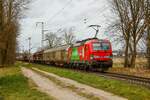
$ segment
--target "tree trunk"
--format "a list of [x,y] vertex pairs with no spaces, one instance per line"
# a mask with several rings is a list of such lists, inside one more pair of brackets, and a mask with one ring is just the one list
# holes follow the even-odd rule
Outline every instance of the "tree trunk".
[[129,48],[129,42],[126,43],[125,52],[125,56],[124,63],[124,67],[128,67],[129,61],[128,60],[129,56],[128,52]]
[[0,66],[2,66],[3,58],[3,47],[2,49],[3,43],[2,41],[3,37],[3,0],[0,0]]
[[[125,67],[129,67],[129,37],[130,39],[129,35],[126,40],[125,53],[124,66]],[[129,33],[128,31],[127,33]]]
[[0,67],[2,67],[2,49],[0,49]]
[[150,70],[150,25],[147,30],[148,34],[147,32],[148,35],[147,36],[147,55],[148,67]]
[[134,44],[132,45],[134,45],[132,54],[130,55],[132,56],[131,59],[130,67],[131,67],[135,68],[136,64],[136,58],[137,52],[136,47],[136,43],[134,41]]

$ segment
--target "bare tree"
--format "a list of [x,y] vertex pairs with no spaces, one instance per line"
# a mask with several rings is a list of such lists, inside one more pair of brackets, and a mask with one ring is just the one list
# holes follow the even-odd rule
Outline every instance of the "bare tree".
[[146,0],[145,13],[145,19],[147,23],[147,43],[146,41],[147,47],[147,55],[148,67],[150,70],[150,1],[148,0]]
[[137,45],[139,41],[143,35],[145,31],[147,26],[147,22],[144,20],[145,16],[144,11],[146,10],[144,9],[146,2],[145,4],[145,0],[113,0],[112,4],[114,9],[115,13],[119,19],[115,26],[116,27],[120,30],[125,41],[126,46],[125,49],[125,62],[124,66],[127,67],[135,67],[135,64],[137,52]]
[[60,45],[61,45],[62,40],[60,36],[59,38],[56,34],[57,33],[51,33],[53,32],[50,33],[46,35],[46,39],[48,42],[48,48],[51,48],[56,47]]
[[0,65],[4,66],[5,65],[9,65],[14,63],[15,61],[16,44],[17,41],[16,40],[19,30],[19,19],[22,17],[23,13],[22,11],[25,9],[26,9],[26,4],[29,3],[28,0],[0,0]]
[[70,45],[74,43],[76,41],[75,36],[73,32],[73,27],[71,28],[68,29],[70,30],[64,29],[63,32],[64,32],[63,36],[62,36],[65,43],[65,44]]
[[4,11],[3,4],[3,0],[0,0],[0,65],[1,65],[3,61],[2,57],[3,51],[5,47],[4,48],[5,45],[3,41],[2,42],[3,38],[2,38],[4,34],[4,32],[3,34],[4,26],[4,22],[3,18],[4,16],[3,15]]
[[148,35],[147,38],[147,52],[148,64],[149,70],[150,68],[150,25],[149,28],[147,30]]
[[[130,33],[129,34],[130,29],[130,25],[128,25],[129,23],[129,19],[125,16],[128,16],[128,14],[129,13],[125,12],[128,7],[128,5],[124,5],[124,1],[118,0],[114,0],[110,3],[112,3],[113,10],[115,14],[115,18],[112,19],[116,19],[112,22],[110,23],[112,24],[110,24],[108,29],[112,30],[118,34],[121,34],[118,36],[120,37],[116,36],[117,37],[120,39],[122,39],[118,41],[121,42],[119,41],[124,41],[125,45],[125,56],[124,63],[124,67],[128,67],[129,63],[129,58],[128,60],[129,56],[129,47]],[[121,37],[123,38],[120,38]]]

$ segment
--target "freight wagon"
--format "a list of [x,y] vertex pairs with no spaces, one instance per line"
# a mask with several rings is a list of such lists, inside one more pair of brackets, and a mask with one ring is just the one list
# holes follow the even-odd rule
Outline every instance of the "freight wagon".
[[43,52],[43,60],[46,64],[57,65],[65,65],[67,62],[67,49],[69,46],[68,45],[64,45],[64,46],[59,47],[46,50]]

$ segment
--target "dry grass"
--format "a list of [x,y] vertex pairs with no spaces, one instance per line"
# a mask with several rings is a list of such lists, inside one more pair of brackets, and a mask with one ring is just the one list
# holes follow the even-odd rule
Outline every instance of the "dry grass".
[[9,74],[9,76],[14,75],[17,73],[15,72],[20,72],[20,69],[15,67],[3,67],[5,68],[0,68],[0,77],[8,76]]
[[150,78],[150,70],[143,68],[126,68],[120,67],[116,67],[111,69],[108,71],[112,72],[125,74],[138,76],[141,77],[145,77]]
[[[114,57],[113,60],[113,67],[123,67],[124,61],[124,57]],[[142,67],[140,68],[146,67],[147,63],[147,59],[143,57],[138,57],[136,60],[136,67],[139,67],[137,68]]]
[[146,69],[147,59],[142,57],[138,57],[136,60],[136,68],[125,68],[123,67],[124,59],[125,58],[122,57],[118,58],[114,58],[113,61],[114,65],[113,63],[113,68],[112,68],[108,71],[113,72],[121,73],[125,74],[138,76],[142,77],[146,77],[150,78],[150,70]]

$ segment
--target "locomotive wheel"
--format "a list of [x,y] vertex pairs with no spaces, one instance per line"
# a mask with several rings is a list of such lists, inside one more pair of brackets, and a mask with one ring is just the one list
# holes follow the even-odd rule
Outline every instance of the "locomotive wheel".
[[85,70],[88,71],[90,71],[90,66],[88,65]]

